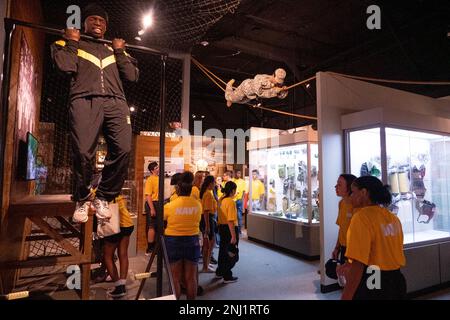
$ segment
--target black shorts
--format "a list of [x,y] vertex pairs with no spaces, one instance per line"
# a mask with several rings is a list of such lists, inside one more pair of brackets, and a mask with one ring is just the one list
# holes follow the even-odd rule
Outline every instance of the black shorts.
[[[146,221],[147,232],[149,228],[156,230],[157,223],[156,214],[155,216],[151,216],[150,212],[150,208],[146,200],[145,202]],[[156,211],[158,214],[158,201],[153,201],[153,204]]]
[[131,227],[120,227],[121,230],[122,231],[117,234],[112,235],[104,238],[105,241],[111,243],[115,243],[119,242],[122,238],[126,236],[130,236],[133,232],[134,228],[134,226],[129,226]]
[[[214,215],[210,214],[209,215],[209,223],[210,227],[208,235],[208,239],[211,240],[213,240],[215,236],[216,224],[216,222],[214,218]],[[204,219],[204,215],[203,214],[200,223],[200,229],[203,234],[205,234],[205,228],[206,228]]]

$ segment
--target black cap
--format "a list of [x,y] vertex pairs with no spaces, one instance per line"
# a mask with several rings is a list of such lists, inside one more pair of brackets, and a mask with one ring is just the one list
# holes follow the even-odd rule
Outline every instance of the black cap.
[[337,265],[337,261],[338,260],[330,259],[326,262],[325,267],[325,272],[328,277],[332,279],[338,279],[337,273],[336,271]]
[[90,3],[84,8],[82,13],[83,21],[84,21],[90,16],[99,16],[105,19],[106,23],[108,23],[108,15],[106,11],[99,5],[96,3]]

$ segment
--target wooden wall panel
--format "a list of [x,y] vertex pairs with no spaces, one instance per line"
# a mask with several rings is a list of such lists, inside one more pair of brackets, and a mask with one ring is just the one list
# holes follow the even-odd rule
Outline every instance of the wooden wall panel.
[[[28,195],[33,190],[33,186],[31,182],[21,181],[17,178],[16,168],[17,160],[17,148],[18,144],[17,135],[17,96],[19,80],[20,54],[22,36],[24,36],[27,42],[32,56],[33,56],[36,85],[36,89],[34,98],[36,105],[35,113],[31,115],[35,120],[35,131],[32,133],[38,136],[38,128],[43,70],[44,39],[44,34],[28,28],[17,27],[14,34],[12,44],[11,74],[7,132],[6,139],[6,146],[4,162],[4,179],[2,184],[3,200],[1,207],[0,221],[1,225],[0,252],[0,260],[13,260],[22,258],[23,251],[23,241],[13,241],[23,239],[28,228],[23,221],[19,224],[15,224],[7,234],[6,230],[8,226],[8,215],[7,215],[9,204],[12,200]],[[40,1],[36,0],[23,0],[19,1],[10,1],[9,12],[9,17],[29,22],[42,24],[43,20],[41,5]],[[15,270],[2,272],[3,285],[6,291],[11,290],[16,274]]]

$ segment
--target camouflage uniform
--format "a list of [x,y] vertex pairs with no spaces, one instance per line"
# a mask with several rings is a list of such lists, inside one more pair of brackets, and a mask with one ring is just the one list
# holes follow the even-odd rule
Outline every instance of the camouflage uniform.
[[246,79],[234,90],[230,84],[226,85],[225,99],[234,103],[239,103],[243,104],[248,102],[259,97],[264,98],[270,98],[277,97],[283,99],[287,96],[288,92],[284,91],[278,92],[276,85],[271,80],[274,76],[263,74],[259,75],[255,75],[254,79]]

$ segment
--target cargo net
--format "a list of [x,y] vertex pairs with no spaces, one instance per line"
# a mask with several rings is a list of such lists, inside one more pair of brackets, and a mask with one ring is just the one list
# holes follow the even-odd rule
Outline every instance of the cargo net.
[[[28,256],[29,258],[66,255],[69,254],[66,250],[61,247],[56,241],[52,239],[38,240],[33,240],[34,236],[38,239],[38,237],[45,237],[48,235],[39,229],[40,228],[33,223],[32,224],[30,236],[29,246],[29,252]],[[74,235],[74,237],[68,237],[73,233],[68,228],[55,218],[51,217],[47,217],[43,219],[54,229],[61,235],[67,239],[74,247],[79,248],[80,243],[79,238]],[[79,229],[79,225],[73,223],[73,227]]]
[[[50,44],[60,38],[52,35],[46,35],[43,82],[41,98],[39,133],[38,177],[35,187],[35,194],[71,194],[73,189],[72,158],[69,118],[69,100],[70,76],[59,72],[53,64],[50,54]],[[129,54],[137,59],[140,74],[138,83],[131,83],[123,82],[125,93],[130,110],[133,133],[138,134],[143,131],[159,131],[161,74],[162,60],[160,56],[135,51],[128,49]],[[168,58],[166,65],[166,127],[169,127],[168,122],[181,122],[182,77],[183,60]]]
[[[234,13],[242,0],[157,0],[153,1],[141,0],[120,1],[116,0],[99,0],[95,1],[108,12],[109,20],[107,38],[121,37],[128,42],[148,46],[154,46],[185,51],[195,44],[200,42],[207,31],[225,15],[229,13]],[[44,15],[50,24],[63,26],[67,17],[66,8],[70,5],[74,4],[74,0],[43,0]],[[140,36],[141,40],[136,40],[142,27],[142,17],[152,9],[155,23]],[[82,8],[93,0],[81,0],[75,2]]]
[[[26,242],[28,259],[47,257],[51,257],[64,256],[69,254],[66,250],[61,247],[55,240],[46,238],[48,238],[47,234],[41,231],[39,227],[32,223],[31,230]],[[20,284],[25,285],[29,278],[65,272],[67,266],[44,266],[40,267],[27,268],[21,269],[20,276],[21,280]],[[46,222],[76,248],[79,248],[80,240],[77,236],[71,237],[72,231],[54,217],[47,217],[43,219]],[[72,227],[79,229],[79,227],[75,223]]]

